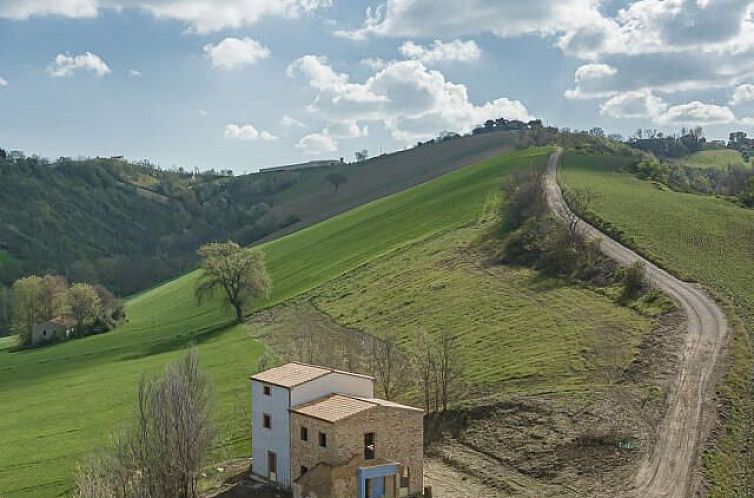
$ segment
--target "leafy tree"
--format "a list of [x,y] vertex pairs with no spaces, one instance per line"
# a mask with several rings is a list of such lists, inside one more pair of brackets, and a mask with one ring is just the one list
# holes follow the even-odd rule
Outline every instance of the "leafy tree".
[[71,315],[75,322],[78,335],[83,335],[85,327],[93,323],[99,315],[102,309],[102,303],[100,298],[94,287],[85,283],[76,283],[67,291],[67,305]]
[[346,184],[348,180],[346,176],[340,173],[334,172],[327,175],[326,179],[333,187],[336,193],[338,192],[340,184]]
[[220,288],[224,295],[224,304],[234,307],[238,323],[243,320],[244,309],[252,300],[269,295],[272,285],[270,276],[267,270],[264,251],[254,248],[242,248],[236,242],[229,241],[222,243],[211,243],[201,246],[197,254],[201,257],[200,267],[203,271],[196,293],[200,304],[205,297],[212,295],[216,288]]
[[4,149],[0,148],[0,160],[3,160],[7,158],[7,153]]
[[355,152],[355,157],[357,162],[362,162],[367,160],[368,158],[368,151],[367,149],[363,149]]
[[42,278],[40,285],[39,299],[40,313],[40,319],[43,321],[51,320],[62,313],[66,300],[67,283],[63,277],[56,275],[47,275]]
[[13,307],[12,318],[14,330],[19,337],[20,344],[24,346],[31,344],[32,336],[32,328],[34,324],[41,321],[43,312],[40,303],[40,296],[42,292],[42,278],[38,276],[30,276],[17,280],[12,287],[13,295]]

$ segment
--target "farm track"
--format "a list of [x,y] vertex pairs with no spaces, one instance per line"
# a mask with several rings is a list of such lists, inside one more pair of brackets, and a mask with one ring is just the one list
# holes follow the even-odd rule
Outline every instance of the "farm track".
[[[628,266],[638,261],[646,265],[647,276],[653,284],[678,303],[687,317],[687,334],[682,348],[679,370],[670,385],[667,412],[656,433],[654,446],[645,456],[640,464],[633,487],[625,496],[660,498],[685,498],[693,496],[699,484],[695,470],[700,453],[715,415],[713,402],[715,373],[725,347],[728,328],[724,313],[714,300],[698,287],[680,280],[609,237],[582,220],[577,229],[588,239],[602,239],[601,251],[621,265]],[[556,178],[561,151],[551,154],[544,179],[545,194],[549,208],[559,217],[566,219],[570,211]]]

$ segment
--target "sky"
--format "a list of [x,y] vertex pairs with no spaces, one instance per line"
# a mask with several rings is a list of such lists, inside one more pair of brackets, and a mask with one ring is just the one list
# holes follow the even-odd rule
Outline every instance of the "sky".
[[754,0],[737,0],[367,0],[0,0],[0,147],[52,158],[123,155],[132,160],[147,159],[163,167],[232,169],[240,174],[263,167],[317,159],[353,158],[356,150],[367,149],[372,155],[401,149],[446,131],[467,132],[489,118],[540,119],[551,125],[581,130],[597,126],[629,137],[638,127],[673,132],[684,127],[702,125],[710,138],[724,138],[732,130],[754,131]]

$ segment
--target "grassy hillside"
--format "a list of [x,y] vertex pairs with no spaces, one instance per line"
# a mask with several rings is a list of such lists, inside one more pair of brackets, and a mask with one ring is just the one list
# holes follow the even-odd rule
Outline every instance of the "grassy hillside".
[[745,164],[739,151],[727,149],[712,149],[710,150],[704,150],[696,152],[686,157],[682,161],[687,164],[694,167],[707,168],[713,167],[714,168],[726,169],[730,165],[738,165]]
[[[737,314],[742,317],[748,330],[754,330],[754,266],[752,262],[752,236],[754,232],[754,211],[742,208],[720,198],[672,192],[619,171],[623,159],[614,157],[566,154],[563,160],[562,180],[567,188],[590,187],[601,195],[591,208],[596,216],[622,232],[624,240],[666,267],[683,276],[706,284],[734,303]],[[745,444],[750,435],[751,410],[749,389],[752,363],[746,335],[738,332],[731,347],[730,367],[721,394],[721,401],[727,404],[728,412],[725,428],[715,449],[708,453],[706,478],[711,482],[712,496],[750,496],[750,460]]]
[[[196,272],[142,294],[128,302],[129,323],[114,332],[48,348],[12,353],[7,346],[0,353],[0,406],[5,406],[0,434],[0,488],[9,496],[54,496],[68,489],[75,459],[99,443],[126,415],[133,402],[135,385],[143,371],[156,371],[190,342],[198,343],[203,362],[217,385],[224,439],[223,448],[228,456],[248,453],[248,428],[246,413],[248,405],[248,378],[263,347],[249,338],[243,327],[227,327],[229,316],[210,304],[197,308],[193,293]],[[548,151],[540,150],[513,154],[472,166],[418,187],[353,210],[328,221],[265,245],[276,288],[267,306],[299,294],[398,247],[476,219],[486,199],[497,190],[502,173],[514,167],[543,163]]]
[[[96,159],[48,164],[37,158],[0,162],[0,254],[10,254],[14,259],[0,257],[0,284],[9,285],[18,276],[29,273],[56,272],[78,281],[96,281],[123,295],[133,293],[180,274],[193,266],[197,247],[208,240],[232,239],[243,244],[249,244],[274,234],[288,233],[354,207],[440,176],[455,169],[512,149],[518,141],[518,134],[502,132],[464,138],[383,156],[355,165],[290,172],[272,172],[228,178],[212,173],[193,175],[187,172],[163,171],[150,166],[103,159]],[[335,169],[349,180],[336,194],[326,178]]]

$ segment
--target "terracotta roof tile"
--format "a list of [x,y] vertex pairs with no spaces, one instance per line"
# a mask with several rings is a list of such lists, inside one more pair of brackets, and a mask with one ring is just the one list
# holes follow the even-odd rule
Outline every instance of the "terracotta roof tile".
[[373,408],[378,405],[371,402],[338,394],[332,394],[308,403],[292,408],[292,412],[320,419],[329,422],[336,422],[356,414]]
[[290,363],[285,365],[267,370],[259,373],[252,376],[251,379],[280,386],[289,388],[294,387],[331,373],[331,369],[295,363]]
[[292,388],[331,373],[336,373],[373,380],[373,377],[369,376],[326,367],[324,367],[297,362],[293,362],[252,375],[250,379],[287,388]]

